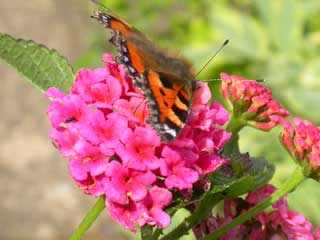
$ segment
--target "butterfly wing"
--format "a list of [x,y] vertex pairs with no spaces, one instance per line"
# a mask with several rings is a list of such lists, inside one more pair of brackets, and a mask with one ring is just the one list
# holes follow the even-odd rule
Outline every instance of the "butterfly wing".
[[183,80],[179,79],[174,75],[162,72],[156,72],[152,70],[148,70],[143,73],[144,84],[142,89],[148,99],[148,105],[150,110],[150,114],[148,121],[156,130],[162,141],[169,142],[175,139],[184,126],[190,111],[192,103],[192,90],[193,88],[191,80],[187,85]]
[[141,89],[149,101],[150,114],[148,121],[158,133],[162,140],[168,142],[175,139],[184,125],[186,121],[191,107],[193,86],[194,73],[192,65],[184,59],[173,57],[159,49],[138,30],[120,18],[109,13],[96,12],[94,18],[98,19],[105,27],[112,30],[112,36],[110,40],[117,48],[119,54],[116,59],[120,63],[126,66],[129,74],[133,77],[135,85]]
[[185,81],[194,79],[194,72],[192,64],[187,61],[186,59],[174,57],[158,48],[149,40],[145,36],[145,35],[122,19],[110,13],[97,12],[93,17],[100,21],[105,27],[112,30],[112,36],[110,40],[117,48],[119,54],[118,61],[126,66],[130,75],[135,78],[139,78],[146,69],[150,69],[161,72],[166,72],[170,74],[175,75],[179,78],[184,79]]

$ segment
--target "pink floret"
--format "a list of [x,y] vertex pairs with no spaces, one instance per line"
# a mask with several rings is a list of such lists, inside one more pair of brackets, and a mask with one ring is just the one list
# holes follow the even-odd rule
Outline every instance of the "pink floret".
[[170,224],[171,218],[164,210],[170,205],[173,199],[172,191],[187,191],[192,192],[193,187],[200,177],[215,171],[228,160],[219,155],[219,151],[232,135],[221,128],[228,120],[228,112],[217,102],[209,104],[211,97],[210,89],[206,83],[197,82],[192,108],[186,125],[176,140],[167,144],[162,142],[154,129],[146,121],[149,115],[148,101],[139,89],[135,88],[132,80],[126,73],[126,68],[116,63],[112,55],[104,54],[103,59],[104,68],[88,69],[82,69],[77,73],[75,82],[68,94],[62,92],[55,88],[48,89],[46,95],[51,101],[47,111],[52,128],[49,136],[53,143],[68,160],[70,174],[76,183],[85,193],[96,197],[104,194],[111,218],[131,231],[136,231],[135,225],[142,226],[147,224],[164,228]]

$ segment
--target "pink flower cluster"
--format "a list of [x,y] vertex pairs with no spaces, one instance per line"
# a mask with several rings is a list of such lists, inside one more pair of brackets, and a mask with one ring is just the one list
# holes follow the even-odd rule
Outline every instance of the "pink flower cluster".
[[269,130],[276,126],[281,119],[289,115],[289,112],[281,107],[279,103],[272,98],[272,91],[265,87],[261,85],[256,81],[233,75],[229,75],[222,72],[220,76],[222,80],[221,88],[223,95],[227,102],[229,106],[238,111],[239,111],[245,121],[249,125],[262,130]]
[[290,122],[284,119],[282,122],[284,129],[281,135],[281,140],[284,146],[294,159],[303,165],[308,164],[310,168],[311,176],[319,180],[320,178],[320,128],[316,126],[305,120],[299,118],[295,118]]
[[[268,239],[278,239],[301,240],[320,240],[320,228],[317,228],[313,233],[313,227],[309,220],[299,213],[289,210],[286,198],[282,198],[272,206],[274,210],[267,212],[260,212],[256,217],[237,227],[225,234],[219,239],[224,240],[245,240]],[[274,192],[277,189],[271,185],[266,185],[266,186],[253,192],[248,193],[245,199],[229,200],[225,200],[224,209],[224,216],[211,217],[204,221],[194,229],[194,231],[197,237],[202,237],[211,232],[213,232],[232,221],[236,217],[245,212],[250,208],[259,203]]]
[[207,84],[198,82],[194,97],[193,107],[186,125],[176,141],[168,144],[162,143],[153,128],[145,123],[149,113],[146,100],[140,91],[133,87],[132,79],[126,75],[126,71],[124,67],[115,63],[113,57],[109,55],[103,55],[104,67],[95,69],[82,69],[77,73],[76,80],[69,94],[65,94],[55,88],[51,88],[45,93],[52,101],[48,108],[48,115],[52,125],[50,137],[63,156],[69,159],[68,163],[71,175],[77,184],[88,194],[95,196],[105,195],[110,214],[113,219],[132,231],[135,231],[135,224],[142,226],[146,224],[153,225],[163,228],[168,226],[170,222],[170,217],[164,210],[173,200],[172,190],[189,191],[202,175],[213,172],[228,160],[221,157],[218,152],[230,137],[229,133],[217,127],[225,124],[228,119],[228,114],[224,108],[216,102],[208,106],[211,95]]

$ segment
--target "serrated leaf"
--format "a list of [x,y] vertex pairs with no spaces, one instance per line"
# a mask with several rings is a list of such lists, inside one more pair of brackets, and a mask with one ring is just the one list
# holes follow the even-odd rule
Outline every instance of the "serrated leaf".
[[235,198],[256,188],[255,187],[254,177],[247,175],[249,176],[244,176],[244,177],[239,179],[235,182],[228,188],[225,191],[225,195],[229,198]]
[[211,192],[214,193],[223,191],[227,197],[232,198],[243,194],[261,187],[270,181],[274,173],[274,166],[267,161],[262,158],[249,158],[248,155],[243,154],[231,158],[230,164],[224,167],[211,176],[211,181],[213,186]]
[[223,176],[223,174],[218,173],[213,176],[212,181],[213,186],[211,192],[213,193],[224,192],[224,195],[229,198],[234,198],[238,196],[248,192],[253,189],[255,185],[253,177],[249,175],[239,178],[227,176]]
[[60,55],[55,50],[51,50],[44,46],[36,43],[30,40],[16,39],[6,34],[0,34],[0,58],[1,58],[28,79],[31,83],[42,91],[46,91],[50,87],[56,87],[62,91],[68,92],[74,80],[74,74],[71,67],[66,59]]

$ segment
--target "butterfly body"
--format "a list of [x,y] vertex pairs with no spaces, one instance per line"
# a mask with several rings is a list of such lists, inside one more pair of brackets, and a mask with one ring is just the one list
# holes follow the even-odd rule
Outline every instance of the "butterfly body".
[[110,42],[117,47],[118,55],[116,59],[117,62],[126,66],[128,73],[134,80],[134,85],[141,89],[148,101],[148,105],[150,112],[148,123],[156,130],[162,141],[169,142],[174,140],[178,135],[186,123],[192,104],[192,96],[195,86],[195,74],[191,63],[184,59],[173,56],[159,49],[138,30],[120,18],[108,13],[97,12],[93,17],[97,19],[107,28],[111,29],[112,35]]

